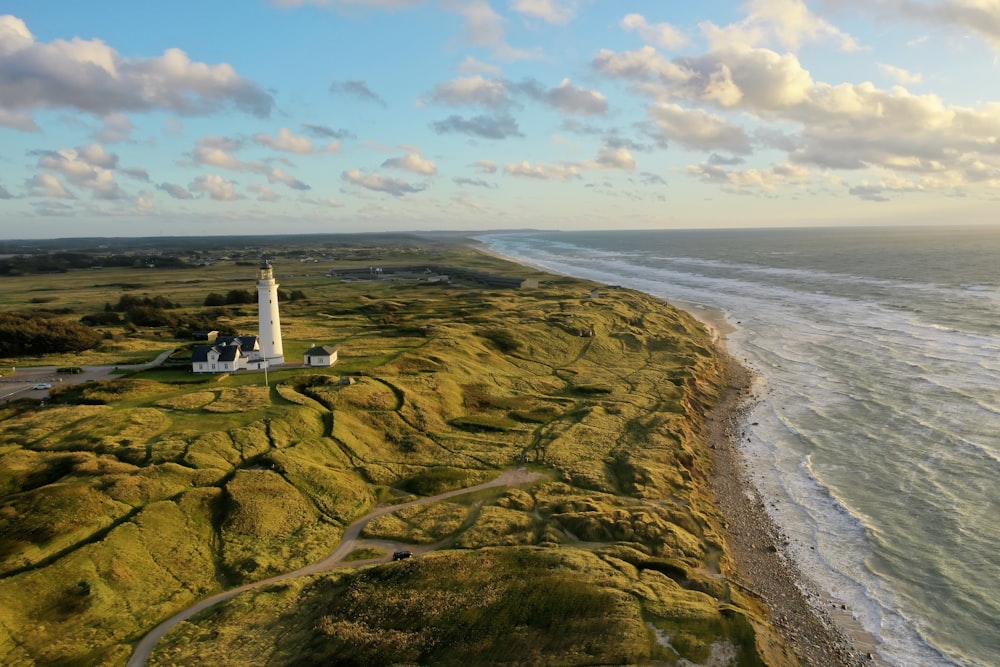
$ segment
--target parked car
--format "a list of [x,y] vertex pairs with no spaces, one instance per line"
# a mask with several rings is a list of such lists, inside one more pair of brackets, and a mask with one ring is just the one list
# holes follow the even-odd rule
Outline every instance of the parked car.
[[409,558],[413,555],[410,551],[401,550],[399,551],[395,551],[392,556],[393,561],[396,561]]
[[34,384],[33,389],[36,390],[46,390],[51,389],[52,385],[49,383],[39,383],[35,385]]

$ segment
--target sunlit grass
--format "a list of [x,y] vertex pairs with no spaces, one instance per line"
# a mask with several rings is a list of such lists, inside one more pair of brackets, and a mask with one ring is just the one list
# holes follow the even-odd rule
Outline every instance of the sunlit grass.
[[[198,376],[178,367],[57,391],[56,405],[15,404],[0,412],[0,568],[12,575],[0,578],[0,634],[0,662],[121,662],[129,643],[162,618],[211,590],[294,569],[333,551],[345,526],[379,502],[393,503],[479,484],[511,465],[536,464],[547,479],[524,489],[495,490],[396,511],[368,524],[365,535],[411,545],[445,542],[454,550],[372,570],[286,584],[284,588],[242,597],[182,629],[163,654],[178,663],[259,664],[266,654],[278,662],[350,655],[369,664],[426,661],[454,664],[577,664],[701,660],[714,640],[753,643],[738,616],[722,618],[718,605],[744,603],[706,573],[725,561],[722,521],[704,484],[710,460],[701,438],[705,408],[712,400],[720,371],[698,324],[649,297],[621,289],[595,303],[587,297],[591,284],[564,278],[534,292],[425,287],[404,283],[344,283],[317,275],[282,280],[283,288],[305,290],[310,298],[282,308],[288,367],[222,376]],[[104,350],[75,358],[44,358],[37,363],[79,365],[86,359],[117,363],[181,344],[164,331],[139,329],[132,338],[113,330]],[[185,309],[196,311],[209,290],[245,288],[247,267],[207,268],[203,280],[170,284]],[[69,274],[53,277],[52,288],[81,290],[74,317],[119,299],[122,287],[94,287]],[[101,274],[139,294],[197,274],[138,270]],[[297,368],[302,352],[313,344],[338,344],[342,360],[331,369]],[[257,325],[252,307],[226,319],[251,333]],[[495,261],[461,251],[454,260],[488,268]],[[647,621],[670,636],[669,648],[658,642]],[[329,601],[333,593],[348,601],[341,608]],[[483,595],[470,607],[468,591]]]

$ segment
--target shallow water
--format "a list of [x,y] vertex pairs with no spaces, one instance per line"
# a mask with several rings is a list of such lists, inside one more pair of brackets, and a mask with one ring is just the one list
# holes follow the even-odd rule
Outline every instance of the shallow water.
[[1000,519],[1000,230],[970,229],[863,229],[528,233],[482,237],[493,251],[557,272],[635,288],[658,296],[720,307],[736,330],[728,335],[728,347],[759,374],[761,400],[748,417],[748,441],[743,443],[754,475],[803,572],[834,599],[847,605],[866,631],[877,639],[880,658],[892,665],[1000,665]]

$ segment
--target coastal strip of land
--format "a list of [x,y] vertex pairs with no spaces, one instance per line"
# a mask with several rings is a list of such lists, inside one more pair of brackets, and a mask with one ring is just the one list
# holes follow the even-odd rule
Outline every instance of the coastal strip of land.
[[[219,593],[228,598],[181,623],[159,641],[152,663],[250,663],[353,658],[359,664],[644,664],[685,660],[690,664],[848,665],[853,653],[809,653],[796,640],[838,647],[827,626],[805,627],[765,586],[782,562],[755,567],[734,554],[738,535],[751,534],[750,551],[778,552],[777,542],[763,543],[765,514],[745,519],[715,499],[709,477],[739,473],[741,463],[714,457],[730,447],[747,394],[722,363],[726,318],[699,305],[696,319],[649,294],[530,271],[478,253],[419,249],[431,262],[538,280],[531,289],[495,288],[471,280],[337,279],[332,271],[288,277],[286,284],[309,297],[289,301],[282,312],[286,351],[292,359],[323,340],[340,346],[340,361],[332,368],[280,367],[267,376],[242,372],[202,378],[185,367],[187,345],[178,332],[127,322],[107,325],[98,350],[43,360],[56,368],[147,362],[152,346],[181,348],[169,364],[99,381],[54,388],[45,404],[14,400],[4,408],[4,559],[0,593],[15,601],[0,616],[0,663],[32,665],[74,660],[90,664],[124,664],[138,641],[160,622]],[[176,321],[222,316],[204,305],[206,289],[242,268],[222,265],[184,283],[169,274],[141,278],[178,286],[169,310]],[[376,506],[462,490],[466,495],[400,507],[367,523],[345,569],[298,577],[341,545],[352,524]],[[67,280],[79,305],[62,315],[68,322],[111,302],[102,287],[82,288],[72,275],[48,277],[50,287]],[[528,488],[466,493],[515,464],[543,475]],[[224,313],[237,331],[256,325],[255,314],[234,309]],[[736,505],[757,505],[743,477],[733,495]],[[365,252],[363,265],[389,264],[381,246]],[[134,272],[123,271],[113,284],[145,289]],[[383,564],[399,544],[419,557]],[[800,595],[792,577],[782,596]],[[10,359],[20,370],[32,359]],[[454,548],[432,548],[453,539]]]
[[[767,605],[773,625],[804,664],[819,667],[855,667],[875,664],[873,639],[842,616],[836,620],[824,609],[822,598],[812,591],[791,560],[784,553],[780,531],[767,512],[764,501],[753,484],[739,442],[746,411],[755,399],[752,392],[752,373],[728,354],[723,347],[717,351],[726,361],[729,382],[708,423],[715,464],[711,483],[720,509],[727,522],[730,553],[738,568],[735,582]],[[714,321],[725,320],[719,311],[711,316]]]

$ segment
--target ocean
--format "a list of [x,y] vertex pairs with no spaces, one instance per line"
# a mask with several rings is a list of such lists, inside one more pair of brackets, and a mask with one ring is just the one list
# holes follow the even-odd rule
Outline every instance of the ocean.
[[789,553],[815,588],[844,605],[876,642],[879,659],[898,666],[1000,666],[1000,229],[878,228],[585,232],[526,232],[479,237],[492,251],[550,271],[641,290],[654,296],[720,308],[735,330],[727,335],[727,348],[756,374],[758,400],[748,415],[742,446],[754,479],[778,525],[789,538]]

